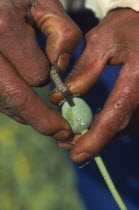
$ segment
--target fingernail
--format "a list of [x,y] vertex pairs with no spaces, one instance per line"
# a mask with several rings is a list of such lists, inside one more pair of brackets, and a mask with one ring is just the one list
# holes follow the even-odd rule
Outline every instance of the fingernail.
[[59,93],[61,92],[57,89],[55,89],[51,91],[48,95],[49,96],[53,94]]
[[78,154],[77,154],[73,156],[72,155],[72,160],[75,162],[81,162],[85,161],[85,160],[90,158],[91,155],[88,153],[83,152]]
[[59,56],[57,64],[59,69],[60,69],[61,72],[64,72],[68,66],[71,55],[70,53],[64,53]]

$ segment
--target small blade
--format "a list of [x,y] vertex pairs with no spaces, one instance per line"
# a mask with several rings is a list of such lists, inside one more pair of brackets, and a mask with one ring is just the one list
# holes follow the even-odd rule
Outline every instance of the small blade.
[[68,93],[68,88],[64,82],[62,80],[55,67],[52,66],[50,73],[51,78],[53,81],[55,85],[63,95],[65,99],[72,108],[74,105],[75,105],[72,98]]

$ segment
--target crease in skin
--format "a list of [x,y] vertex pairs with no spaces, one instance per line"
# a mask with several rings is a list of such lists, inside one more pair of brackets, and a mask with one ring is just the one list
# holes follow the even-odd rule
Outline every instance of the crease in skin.
[[[55,16],[52,14],[45,14],[47,15],[41,14],[43,15],[36,20],[37,22],[38,28],[41,28],[42,34],[43,32],[46,36],[50,36],[53,31],[53,29],[51,30],[50,31],[51,27],[51,20],[55,21],[53,20],[56,18],[57,19],[59,18],[57,16],[53,17]],[[50,32],[47,32],[48,31]]]
[[6,110],[3,106],[2,108],[2,105],[0,105],[0,112],[15,120],[20,123],[27,125],[27,124],[26,120],[19,116],[14,114],[11,112],[6,108]]
[[63,6],[59,0],[35,0],[33,4],[33,8],[35,9],[36,7],[40,7],[40,8],[45,10],[46,11],[57,14],[60,16],[61,16],[61,12],[62,13],[66,14],[64,15],[67,16],[63,7]]
[[48,1],[48,4],[45,0],[45,4],[44,5],[44,1],[38,0],[40,1],[35,1],[33,5],[32,4],[31,12],[39,28],[41,28],[41,27],[45,21],[46,20],[48,21],[50,19],[60,18],[62,21],[63,17],[69,18],[68,17],[64,11],[64,10],[60,2],[56,2],[57,4],[57,6],[54,5],[56,4],[52,2],[54,1]]
[[[108,128],[110,132],[118,132],[125,128],[128,124],[130,119],[131,113],[126,114],[122,113],[121,115],[121,110],[118,109],[112,108],[110,111],[108,107],[108,110],[105,109],[101,111],[99,115],[100,115],[101,118],[98,121],[100,124],[100,126],[104,126],[104,128],[106,124],[107,126],[107,130]],[[102,117],[103,119],[102,123],[99,122],[101,119]]]

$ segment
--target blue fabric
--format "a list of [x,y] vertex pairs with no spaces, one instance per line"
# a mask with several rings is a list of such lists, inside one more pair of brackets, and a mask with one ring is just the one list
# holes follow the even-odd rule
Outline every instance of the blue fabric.
[[[116,186],[126,205],[129,210],[139,210],[139,169],[138,165],[139,159],[139,135],[132,135],[130,136],[125,136],[121,138],[112,141],[104,150],[101,155],[107,167]],[[94,161],[93,161],[88,165],[80,170],[78,164],[73,164],[77,179],[77,187],[80,195],[84,203],[84,210],[116,210],[120,209],[117,206],[105,184],[103,179]],[[100,108],[101,110],[109,94],[113,87],[119,73],[121,66],[106,66],[98,82],[89,94],[85,98],[88,103],[92,109],[94,114],[96,114]],[[72,57],[68,70],[70,70],[77,59],[83,47],[84,42],[82,42]],[[37,38],[40,46],[44,49],[45,44],[46,40],[42,35]]]

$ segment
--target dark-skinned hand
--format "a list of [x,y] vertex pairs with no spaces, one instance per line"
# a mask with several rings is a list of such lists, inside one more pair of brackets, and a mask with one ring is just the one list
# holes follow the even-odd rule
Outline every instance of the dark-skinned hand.
[[[47,84],[49,80],[49,63],[59,68],[62,72],[65,70],[70,58],[70,56],[81,40],[81,33],[79,29],[66,14],[61,4],[58,0],[5,0],[0,2],[0,112],[5,114],[22,123],[28,124],[35,128],[36,130],[45,135],[50,135],[61,139],[65,139],[72,133],[69,125],[61,116],[58,112],[52,110],[46,106],[36,93],[32,90],[31,86],[42,86]],[[47,37],[46,50],[46,54],[40,49],[37,43],[35,33],[36,30],[44,33]]]
[[[112,11],[100,22],[98,26],[89,32],[86,36],[86,45],[79,59],[75,65],[72,71],[66,79],[66,82],[69,87],[69,92],[72,94],[79,94],[84,95],[92,88],[100,76],[104,68],[107,63],[114,65],[124,64],[122,68],[112,91],[109,96],[101,112],[96,117],[89,131],[85,134],[81,136],[75,136],[70,140],[73,144],[73,146],[68,143],[59,143],[59,147],[64,148],[71,148],[71,159],[76,162],[80,162],[85,160],[91,156],[99,153],[109,141],[115,137],[120,135],[134,133],[139,131],[139,14],[130,9],[118,9]],[[61,93],[53,93],[50,100],[54,103],[58,103],[62,98]]]

